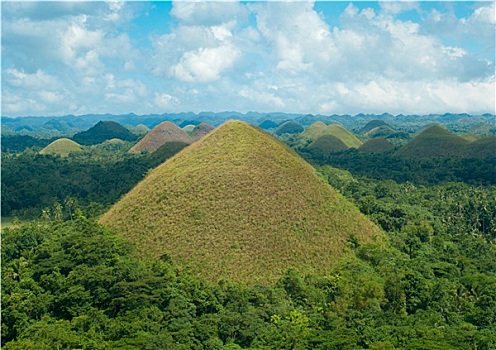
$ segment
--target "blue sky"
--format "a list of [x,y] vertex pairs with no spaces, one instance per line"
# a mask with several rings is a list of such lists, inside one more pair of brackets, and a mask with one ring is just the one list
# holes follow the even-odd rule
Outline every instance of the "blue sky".
[[307,1],[285,2],[190,2],[114,2],[2,2],[2,116],[85,114],[89,113],[140,114],[195,111],[284,112],[323,114],[351,114],[364,113],[421,114],[450,112],[495,113],[495,2],[410,2],[398,1],[376,2],[315,2]]

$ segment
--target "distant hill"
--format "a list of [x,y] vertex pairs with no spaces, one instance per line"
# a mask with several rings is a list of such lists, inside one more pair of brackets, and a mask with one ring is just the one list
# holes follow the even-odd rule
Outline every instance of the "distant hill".
[[139,153],[144,151],[151,152],[155,151],[164,144],[170,142],[181,142],[189,144],[193,143],[193,139],[184,131],[173,123],[166,121],[158,125],[154,128],[142,139],[134,146],[131,148],[130,152],[135,153]]
[[381,137],[383,138],[388,137],[397,133],[397,131],[387,125],[383,125],[372,129],[367,132],[363,134],[366,138],[376,138]]
[[265,130],[274,129],[278,127],[279,125],[279,124],[271,120],[266,120],[264,121],[258,125],[261,128]]
[[390,127],[385,121],[381,120],[371,120],[373,121],[368,122],[364,127],[360,129],[359,134],[365,134],[373,129],[385,126]]
[[196,126],[200,124],[202,122],[198,120],[183,120],[179,125],[180,128],[184,128],[185,126],[190,125]]
[[322,135],[315,140],[306,147],[304,148],[304,152],[309,153],[313,158],[325,160],[333,153],[346,150],[348,148],[340,139],[333,135]]
[[133,134],[127,129],[123,126],[116,122],[110,121],[100,121],[95,125],[91,128],[85,131],[79,133],[73,136],[72,140],[82,145],[95,145],[111,139],[116,138],[127,141],[133,141],[137,139],[137,135]]
[[300,133],[304,131],[304,128],[298,123],[294,121],[287,121],[279,126],[274,132],[275,135],[279,136],[285,134],[296,134]]
[[480,135],[483,136],[492,135],[496,134],[496,127],[486,122],[482,122],[474,124],[466,131],[470,134]]
[[191,124],[189,124],[181,128],[184,130],[184,131],[190,135],[191,135],[191,134],[195,127],[195,125]]
[[356,148],[361,147],[362,143],[355,135],[345,128],[340,125],[336,124],[332,124],[326,126],[317,136],[319,137],[325,135],[331,135],[336,137],[342,141],[348,148]]
[[[496,135],[492,135],[472,142],[470,144],[466,145],[465,149],[464,156],[468,158],[485,158],[496,157]],[[496,170],[496,164],[495,167]]]
[[67,157],[71,153],[81,152],[83,149],[80,145],[72,140],[65,138],[60,139],[56,140],[51,143],[41,150],[39,153],[45,155],[59,155],[63,157]]
[[202,122],[202,123],[194,127],[191,133],[191,137],[194,139],[198,139],[208,134],[215,129],[215,127],[207,123]]
[[135,126],[130,125],[126,125],[126,128],[134,134],[139,136],[144,135],[150,131],[150,128],[143,124],[139,124]]
[[380,138],[374,138],[366,142],[358,148],[361,151],[372,153],[382,153],[393,149],[394,148],[393,144],[386,140],[387,139],[382,138],[378,137]]
[[466,147],[470,142],[439,125],[434,125],[427,128],[422,131],[397,151],[393,155],[399,157],[422,159],[440,157],[463,156]]
[[316,176],[314,169],[293,151],[272,136],[244,122],[232,121],[221,126],[205,137],[184,149],[155,169],[101,218],[100,222],[114,229],[116,233],[135,243],[141,255],[152,258],[169,257],[176,266],[186,267],[208,281],[216,282],[223,279],[250,284],[273,283],[292,266],[304,274],[325,274],[346,251],[347,241],[351,239],[365,243],[382,236],[381,231],[342,196]]

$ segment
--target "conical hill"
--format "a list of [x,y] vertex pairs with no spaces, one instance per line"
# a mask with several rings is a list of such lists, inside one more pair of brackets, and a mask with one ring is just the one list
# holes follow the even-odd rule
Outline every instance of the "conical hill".
[[317,121],[307,127],[301,134],[302,137],[311,140],[315,140],[321,132],[325,129],[327,125],[321,121]]
[[383,235],[380,230],[343,197],[316,176],[313,168],[294,152],[272,136],[244,122],[230,121],[160,165],[103,216],[100,221],[112,228],[120,235],[136,243],[141,255],[156,258],[166,254],[178,266],[187,266],[194,272],[212,282],[224,279],[252,284],[275,282],[289,267],[295,267],[303,273],[325,273],[345,251],[346,241],[351,237],[357,237],[362,243]]
[[320,133],[316,136],[319,137],[325,135],[333,135],[339,139],[349,148],[353,147],[356,148],[361,147],[362,143],[354,134],[345,128],[338,124],[331,124],[322,129]]
[[442,157],[462,157],[469,142],[463,138],[451,132],[440,125],[432,125],[424,130],[393,154],[397,157],[411,158],[424,159]]
[[154,128],[148,133],[134,146],[130,150],[130,152],[135,153],[139,153],[145,151],[150,152],[154,152],[161,146],[166,143],[173,142],[181,142],[189,144],[193,142],[193,139],[183,130],[171,122],[165,121],[158,125]]
[[208,134],[215,129],[215,127],[207,123],[203,122],[202,123],[194,127],[194,128],[191,133],[191,137],[196,140]]
[[80,152],[84,149],[76,142],[67,138],[62,138],[56,140],[52,142],[44,148],[38,153],[48,155],[59,155],[63,157],[67,156],[71,153]]
[[387,140],[381,137],[377,138],[376,138],[369,140],[362,145],[358,148],[361,151],[372,153],[383,153],[392,150],[394,147],[392,143],[391,143]]
[[101,121],[89,129],[85,131],[79,133],[73,136],[72,140],[82,145],[95,145],[114,138],[118,138],[127,141],[135,141],[138,137],[132,133],[122,125],[116,122],[112,121]]

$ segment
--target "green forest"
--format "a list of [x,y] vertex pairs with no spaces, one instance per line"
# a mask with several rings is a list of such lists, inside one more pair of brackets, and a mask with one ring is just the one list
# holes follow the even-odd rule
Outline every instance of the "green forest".
[[97,221],[101,215],[156,167],[185,147],[182,143],[172,144],[153,153],[129,154],[132,143],[96,145],[65,157],[39,154],[41,146],[30,142],[22,151],[2,153],[2,215],[12,218],[12,225],[1,230],[2,246],[1,340],[3,349],[319,349],[491,350],[496,348],[496,191],[493,158],[459,158],[408,159],[391,157],[391,153],[366,153],[353,148],[317,159],[295,147],[298,152],[314,165],[317,176],[338,191],[387,234],[384,242],[364,243],[357,236],[350,236],[345,244],[347,253],[327,274],[309,275],[290,267],[273,285],[235,283],[228,280],[208,282],[183,265],[176,265],[166,253],[159,259],[140,258],[134,245]]

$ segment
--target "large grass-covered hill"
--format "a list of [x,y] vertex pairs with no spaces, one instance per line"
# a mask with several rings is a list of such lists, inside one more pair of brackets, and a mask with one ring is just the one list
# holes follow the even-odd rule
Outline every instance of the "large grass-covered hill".
[[230,121],[182,151],[158,167],[107,212],[100,221],[112,228],[120,235],[137,244],[140,254],[151,258],[168,257],[176,264],[192,271],[212,282],[224,279],[251,284],[274,282],[289,268],[294,267],[303,273],[325,274],[347,250],[347,241],[368,242],[382,235],[381,231],[349,202],[317,176],[314,169],[293,151],[269,134],[244,122]]
[[155,151],[163,145],[170,142],[180,142],[190,144],[193,142],[193,139],[183,130],[177,126],[173,123],[168,121],[164,121],[155,127],[139,141],[136,145],[131,148],[130,152],[134,153],[147,152],[151,153]]

